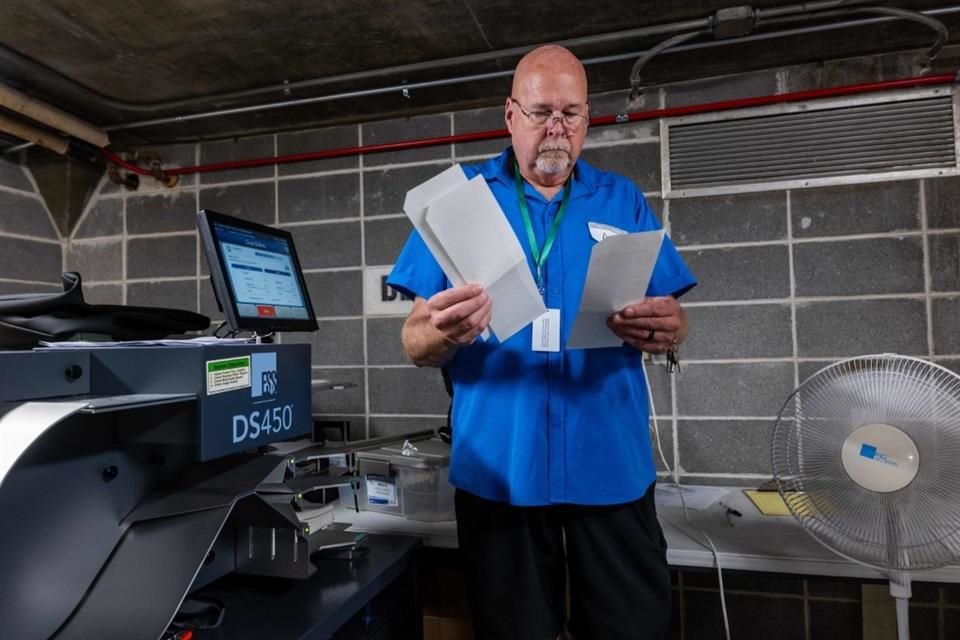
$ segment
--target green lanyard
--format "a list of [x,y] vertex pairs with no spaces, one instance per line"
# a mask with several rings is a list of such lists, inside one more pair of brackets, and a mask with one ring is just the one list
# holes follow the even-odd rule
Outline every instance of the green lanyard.
[[523,182],[516,159],[514,165],[516,190],[519,207],[521,211],[531,251],[537,270],[537,285],[542,295],[544,291],[542,269],[555,240],[559,226],[563,218],[569,199],[571,190],[572,176],[567,179],[560,208],[548,233],[542,250],[538,247],[524,192]]

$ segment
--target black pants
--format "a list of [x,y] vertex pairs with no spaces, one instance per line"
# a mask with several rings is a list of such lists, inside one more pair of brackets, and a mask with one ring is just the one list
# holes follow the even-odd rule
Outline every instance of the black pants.
[[459,546],[463,557],[476,640],[555,640],[566,621],[565,593],[567,570],[570,581],[569,627],[577,640],[660,640],[665,636],[670,620],[670,575],[666,560],[666,543],[655,514],[653,485],[642,498],[627,504],[599,507],[560,505],[544,507],[517,507],[490,501],[460,490],[455,493]]

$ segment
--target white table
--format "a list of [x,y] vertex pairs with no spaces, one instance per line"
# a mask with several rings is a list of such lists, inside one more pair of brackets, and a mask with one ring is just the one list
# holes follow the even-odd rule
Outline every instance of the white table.
[[[706,532],[716,545],[721,565],[724,569],[870,579],[886,579],[885,573],[844,559],[824,547],[802,529],[792,516],[763,516],[739,488],[728,488],[728,492],[721,501],[704,510],[688,510],[690,520]],[[421,536],[426,547],[457,548],[456,522],[417,522],[394,515],[340,508],[336,513],[336,521],[352,523],[351,530],[373,533],[384,533]],[[657,511],[668,545],[668,563],[675,568],[716,566],[710,550],[697,541],[703,539],[685,519],[680,508],[660,505]],[[960,583],[960,565],[913,573],[912,578],[917,581]],[[737,510],[742,516],[727,516],[726,507]]]

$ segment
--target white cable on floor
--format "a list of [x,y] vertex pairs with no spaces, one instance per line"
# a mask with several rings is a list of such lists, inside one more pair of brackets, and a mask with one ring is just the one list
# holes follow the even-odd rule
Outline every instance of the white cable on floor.
[[680,487],[678,471],[672,469],[666,458],[663,451],[659,432],[659,428],[653,399],[653,395],[646,369],[646,362],[643,369],[651,417],[653,422],[656,445],[662,462],[665,468],[670,475],[673,485],[676,489],[681,502],[683,515],[688,524],[696,530],[706,540],[707,544],[695,539],[697,543],[712,551],[717,570],[721,604],[726,640],[731,640],[726,604],[721,565],[717,549],[711,539],[706,533],[690,520],[682,491]]

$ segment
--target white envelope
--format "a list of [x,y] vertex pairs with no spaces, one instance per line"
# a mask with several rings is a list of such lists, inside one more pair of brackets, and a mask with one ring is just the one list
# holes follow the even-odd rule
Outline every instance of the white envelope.
[[477,176],[468,182],[458,164],[447,170],[408,192],[404,209],[446,275],[456,285],[477,281],[484,286],[493,303],[493,309],[490,327],[501,343],[547,311],[517,238],[483,177]]
[[463,278],[455,267],[443,246],[437,239],[430,228],[425,222],[427,206],[431,201],[458,186],[465,184],[467,179],[458,163],[425,182],[407,192],[404,204],[404,211],[421,236],[434,257],[446,275],[454,285],[466,284]]

